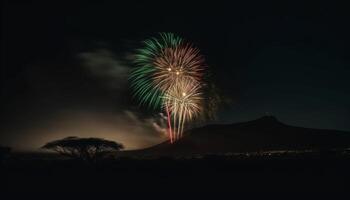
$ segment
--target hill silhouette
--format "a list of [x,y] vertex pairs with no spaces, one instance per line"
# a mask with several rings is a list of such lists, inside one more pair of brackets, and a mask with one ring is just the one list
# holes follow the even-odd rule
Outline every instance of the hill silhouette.
[[250,152],[288,150],[320,150],[340,148],[350,148],[350,132],[342,131],[317,129],[297,127],[284,124],[272,116],[266,116],[252,121],[230,124],[223,124],[209,125],[187,131],[182,139],[173,144],[168,141],[162,143],[139,151],[132,152],[138,154],[163,155],[182,155],[205,154],[218,154],[233,153]]

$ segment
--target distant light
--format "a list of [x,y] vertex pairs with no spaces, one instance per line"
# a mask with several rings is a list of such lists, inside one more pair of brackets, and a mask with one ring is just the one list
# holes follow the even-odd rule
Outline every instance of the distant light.
[[177,71],[176,74],[177,75],[181,74]]
[[183,91],[182,96],[186,96],[186,93],[184,92]]
[[171,71],[171,68],[166,69],[169,71]]

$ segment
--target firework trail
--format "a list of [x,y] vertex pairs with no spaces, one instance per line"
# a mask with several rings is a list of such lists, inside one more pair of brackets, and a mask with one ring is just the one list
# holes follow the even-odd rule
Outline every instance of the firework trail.
[[205,67],[203,58],[198,49],[171,33],[161,33],[159,38],[154,38],[144,41],[144,48],[138,50],[135,61],[136,67],[132,72],[130,78],[132,82],[131,84],[135,97],[138,97],[141,105],[145,104],[154,109],[163,108],[167,115],[168,123],[169,137],[171,142],[180,138],[183,132],[185,122],[192,120],[197,116],[201,109],[201,103],[202,99],[201,86],[202,79]]

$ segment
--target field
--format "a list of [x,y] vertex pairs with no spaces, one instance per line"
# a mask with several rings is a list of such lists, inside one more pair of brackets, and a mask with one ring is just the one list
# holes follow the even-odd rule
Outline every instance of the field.
[[39,193],[61,193],[71,192],[84,194],[95,193],[116,193],[120,195],[144,193],[171,193],[175,194],[188,193],[238,193],[251,192],[286,193],[292,194],[303,192],[318,194],[329,193],[341,194],[346,193],[349,187],[348,181],[350,177],[350,157],[348,152],[341,152],[320,152],[278,153],[222,155],[210,155],[188,158],[172,158],[168,157],[143,159],[131,158],[126,157],[101,161],[93,165],[51,156],[28,156],[19,155],[7,160],[3,165],[1,170],[2,182],[5,182],[5,191],[12,193],[20,192]]

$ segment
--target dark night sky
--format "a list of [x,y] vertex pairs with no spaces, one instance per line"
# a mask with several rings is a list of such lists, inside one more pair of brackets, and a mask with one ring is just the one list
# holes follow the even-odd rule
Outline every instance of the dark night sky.
[[24,149],[36,148],[49,140],[71,135],[104,137],[121,141],[129,148],[137,148],[153,144],[164,139],[151,125],[157,117],[137,108],[136,103],[130,99],[125,73],[130,67],[126,61],[140,41],[161,32],[174,32],[194,43],[204,55],[213,75],[213,79],[224,95],[232,100],[231,105],[222,109],[219,113],[218,123],[250,120],[261,116],[268,112],[284,122],[293,125],[316,128],[350,130],[350,58],[348,54],[350,42],[349,13],[344,5],[329,5],[331,1],[322,3],[297,4],[291,3],[266,3],[250,2],[246,4],[218,4],[170,2],[154,3],[122,3],[118,1],[107,3],[88,4],[84,1],[71,3],[34,2],[30,3],[9,3],[3,0],[1,28],[1,126],[0,139],[1,143]]

